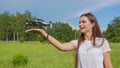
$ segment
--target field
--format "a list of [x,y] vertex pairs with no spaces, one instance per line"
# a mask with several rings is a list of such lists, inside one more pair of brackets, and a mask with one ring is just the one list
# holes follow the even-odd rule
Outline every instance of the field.
[[[0,43],[0,68],[74,68],[74,56],[75,52],[74,51],[66,52],[62,52],[53,47],[51,44],[47,43]],[[120,43],[110,43],[112,49],[111,53],[111,57],[112,63],[114,68],[120,68]],[[28,64],[24,65],[14,66],[12,63],[12,57],[16,55],[23,55],[28,57]]]

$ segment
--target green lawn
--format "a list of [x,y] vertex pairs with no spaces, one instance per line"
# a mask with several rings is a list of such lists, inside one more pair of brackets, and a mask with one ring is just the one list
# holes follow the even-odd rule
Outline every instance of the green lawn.
[[120,68],[120,43],[112,43],[110,44],[112,49],[111,52],[111,59],[113,66],[113,68]]
[[[66,52],[62,52],[53,47],[51,44],[47,43],[0,43],[0,68],[74,68],[74,57],[75,53],[74,51]],[[111,57],[112,63],[114,67],[115,68],[120,68],[120,43],[112,43],[110,44],[112,49],[111,53]],[[28,63],[27,65],[23,65],[17,66],[12,65],[12,57],[16,55],[19,55],[17,54],[27,56],[28,58]]]

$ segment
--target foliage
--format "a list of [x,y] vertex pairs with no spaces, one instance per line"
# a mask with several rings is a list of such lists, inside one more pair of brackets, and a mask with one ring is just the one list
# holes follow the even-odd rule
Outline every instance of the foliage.
[[107,39],[111,42],[120,42],[120,17],[118,17],[114,18],[114,19],[109,25],[108,23],[108,27],[107,30],[103,32]]
[[23,55],[16,55],[12,57],[12,64],[16,66],[17,64],[17,66],[22,65],[26,65],[28,62],[28,57]]
[[24,33],[25,30],[25,21],[27,20],[34,19],[34,17],[32,17],[29,11],[24,11],[26,12],[22,14],[18,12],[17,11],[16,15],[11,15],[9,12],[5,11],[4,13],[0,14],[0,28],[1,26],[0,32],[1,36],[0,34],[0,40],[1,40],[5,41],[3,40],[9,41],[10,40],[17,41],[21,40],[18,38],[23,38],[24,36],[25,31]]
[[[28,20],[34,20],[37,18],[33,16],[32,16],[30,12],[29,11],[25,11],[24,13],[15,12],[17,13],[15,15],[11,15],[8,11],[3,12],[5,13],[0,14],[0,28],[1,26],[0,33],[0,40],[7,41],[18,41],[22,42],[27,41],[45,41],[45,38],[37,34],[33,33],[25,33],[26,28],[25,25],[25,21]],[[68,23],[60,22],[51,22],[53,23],[53,27],[52,29],[48,28],[49,29],[41,28],[45,30],[51,35],[57,39],[63,41],[68,41],[72,39],[76,39],[78,36],[79,32],[76,32],[78,31],[72,29],[72,28]],[[32,28],[40,28],[38,27],[29,27]],[[43,20],[42,20],[43,22],[45,21]]]
[[[71,26],[67,23],[55,22],[57,23],[53,23],[53,28],[51,29],[47,29],[47,32],[54,37],[59,40],[64,41],[62,42],[70,41],[72,39],[77,39],[73,36],[75,36],[75,30],[73,30]],[[77,32],[77,31],[76,30],[76,32]],[[77,36],[77,35],[76,34],[76,36]]]

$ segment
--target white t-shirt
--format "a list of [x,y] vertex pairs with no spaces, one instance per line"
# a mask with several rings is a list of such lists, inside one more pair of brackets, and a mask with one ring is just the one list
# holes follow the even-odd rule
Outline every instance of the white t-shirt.
[[[103,62],[104,58],[103,57],[103,53],[107,52],[111,50],[107,40],[105,38],[103,45],[100,47],[93,47],[92,43],[90,42],[92,41],[88,41],[86,40],[80,45],[78,53],[78,68],[105,68],[103,66]],[[100,45],[103,39],[101,38],[96,38],[95,41],[96,44]],[[76,48],[77,46],[78,40],[73,40],[71,41],[75,46]]]

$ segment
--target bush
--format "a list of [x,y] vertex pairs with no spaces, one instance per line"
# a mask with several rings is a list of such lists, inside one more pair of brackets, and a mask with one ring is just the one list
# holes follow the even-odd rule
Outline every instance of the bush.
[[23,43],[24,41],[24,37],[20,37],[19,40],[19,42]]
[[109,40],[110,42],[117,43],[115,42],[120,42],[120,37],[118,36],[119,37],[114,37]]
[[16,55],[12,57],[12,64],[16,66],[17,65],[26,65],[28,62],[28,57],[23,55]]

